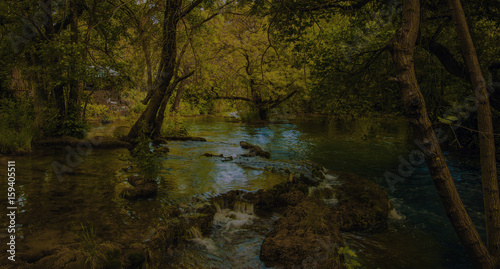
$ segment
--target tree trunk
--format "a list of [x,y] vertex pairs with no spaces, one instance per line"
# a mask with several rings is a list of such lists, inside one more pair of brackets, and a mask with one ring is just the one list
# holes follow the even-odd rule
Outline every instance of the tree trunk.
[[139,25],[139,37],[141,40],[141,45],[145,60],[147,71],[147,90],[148,92],[152,90],[153,86],[153,82],[152,65],[149,49],[147,41],[144,35],[143,25]]
[[500,257],[500,200],[496,167],[494,137],[492,119],[486,82],[483,76],[476,52],[469,30],[466,19],[460,0],[448,0],[448,1],[460,43],[465,62],[468,68],[478,107],[477,112],[480,146],[480,157],[482,177],[483,194],[485,209],[488,248],[491,255],[497,259]]
[[263,121],[267,121],[269,118],[269,109],[263,106],[262,104],[261,106],[257,105],[258,112],[259,116],[259,119]]
[[159,72],[158,70],[156,89],[150,89],[154,91],[148,105],[144,111],[131,129],[128,135],[128,139],[135,139],[141,131],[141,128],[145,128],[146,135],[152,137],[155,129],[158,129],[158,121],[157,120],[159,111],[163,102],[175,71],[177,38],[176,40],[177,27],[181,14],[182,0],[166,0],[165,17],[163,25],[162,47],[160,67]]
[[466,211],[457,191],[439,144],[438,139],[432,128],[432,125],[428,117],[426,106],[416,78],[413,57],[414,49],[419,30],[420,16],[420,5],[419,0],[404,0],[402,28],[395,35],[390,43],[391,50],[396,69],[398,81],[403,94],[403,100],[407,116],[417,138],[423,145],[422,150],[435,186],[448,216],[461,242],[476,268],[495,268],[495,261],[486,248]]
[[176,85],[175,86],[172,82],[167,90],[163,101],[158,112],[157,117],[155,121],[155,127],[152,131],[151,137],[155,138],[160,137],[161,135],[161,129],[163,124],[165,113],[169,98],[170,98]]
[[[83,90],[83,84],[73,77],[71,77],[69,85],[69,91],[67,103],[67,114],[73,118],[73,120],[78,121],[81,119],[81,113],[80,100],[81,94]],[[71,16],[71,42],[76,45],[79,41],[78,19],[77,0],[71,0],[70,4]],[[71,70],[70,75],[77,77],[76,67],[80,59],[74,58],[70,66]]]
[[178,112],[180,107],[180,103],[182,100],[183,95],[185,90],[184,84],[182,84],[178,87],[175,99],[171,109],[171,111],[176,112]]

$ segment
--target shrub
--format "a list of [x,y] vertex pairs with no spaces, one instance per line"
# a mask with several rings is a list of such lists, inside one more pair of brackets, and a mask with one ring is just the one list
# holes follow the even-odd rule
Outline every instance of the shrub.
[[33,107],[28,102],[8,100],[2,100],[0,103],[0,152],[6,154],[15,153],[30,152],[32,148],[32,142],[39,132],[37,128],[34,125]]
[[184,122],[180,118],[176,117],[171,117],[170,120],[166,120],[162,126],[161,135],[167,137],[185,137],[189,136],[189,132],[188,128]]

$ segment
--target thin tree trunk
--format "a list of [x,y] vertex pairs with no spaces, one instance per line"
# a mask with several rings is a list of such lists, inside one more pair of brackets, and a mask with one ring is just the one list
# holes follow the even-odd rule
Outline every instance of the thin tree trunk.
[[182,99],[185,89],[184,84],[182,84],[178,87],[175,99],[171,109],[171,111],[176,112],[178,112],[180,107],[180,103]]
[[[71,70],[70,75],[72,76],[70,80],[69,87],[69,91],[67,103],[67,113],[75,118],[72,120],[80,120],[81,116],[80,100],[81,94],[83,90],[83,84],[78,81],[75,77],[77,76],[76,68],[79,59],[74,58],[71,64]],[[71,16],[71,42],[76,45],[79,41],[78,19],[77,0],[71,0],[70,4]]]
[[497,260],[500,256],[500,200],[495,155],[495,149],[492,118],[488,96],[486,82],[483,76],[476,52],[469,30],[465,15],[460,0],[448,0],[450,8],[455,25],[463,55],[470,74],[472,84],[476,98],[476,103],[478,107],[477,112],[480,146],[480,157],[482,177],[483,194],[484,200],[486,220],[487,238],[488,248],[492,256]]
[[428,116],[425,102],[417,81],[415,73],[413,54],[416,40],[419,32],[420,8],[419,0],[404,0],[403,13],[403,26],[395,35],[391,41],[390,46],[396,68],[397,76],[402,93],[406,114],[418,140],[422,141],[425,159],[435,186],[448,216],[461,242],[476,268],[495,268],[495,261],[486,248],[466,211],[457,191],[449,170]]
[[147,71],[147,88],[148,92],[153,88],[153,84],[152,65],[151,58],[147,41],[145,37],[144,36],[144,30],[142,29],[143,25],[141,25],[139,31],[140,38],[141,40],[141,44],[145,60]]
[[152,136],[153,138],[157,138],[161,136],[161,129],[163,124],[165,113],[166,108],[169,100],[175,88],[175,84],[171,84],[165,95],[164,99],[161,105],[156,118],[154,130],[153,128],[152,132]]

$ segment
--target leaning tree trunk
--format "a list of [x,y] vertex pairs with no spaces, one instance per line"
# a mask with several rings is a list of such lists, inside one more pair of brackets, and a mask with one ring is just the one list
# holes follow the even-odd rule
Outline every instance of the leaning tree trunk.
[[161,131],[163,124],[166,108],[169,100],[171,96],[176,85],[173,83],[171,83],[168,88],[160,107],[155,121],[155,128],[152,130],[151,135],[152,138],[157,138],[161,137]]
[[398,81],[403,94],[403,100],[407,116],[418,140],[422,142],[424,156],[435,186],[449,218],[461,242],[476,268],[495,268],[495,261],[486,248],[466,211],[457,191],[444,157],[428,116],[425,102],[417,81],[415,73],[413,54],[416,40],[419,32],[420,14],[420,5],[419,0],[405,0],[403,8],[403,21],[402,28],[395,35],[390,43],[391,50],[396,69]]
[[182,84],[178,87],[175,99],[171,109],[171,111],[176,112],[178,112],[180,108],[180,104],[182,100],[185,90],[186,89],[184,84]]
[[155,130],[158,129],[157,123],[158,114],[160,111],[161,105],[165,98],[168,89],[175,71],[176,55],[177,51],[176,50],[177,41],[176,37],[178,21],[180,20],[182,0],[166,0],[165,16],[163,26],[162,49],[160,67],[157,77],[157,81],[155,89],[151,89],[153,93],[146,108],[129,132],[128,137],[130,139],[136,139],[142,130],[147,136],[152,137]]
[[487,237],[488,248],[491,255],[497,259],[500,257],[500,200],[496,165],[494,136],[491,111],[490,106],[486,82],[483,76],[475,49],[469,30],[466,19],[460,0],[448,0],[464,58],[469,71],[470,76],[476,99],[478,124],[480,145],[480,158],[482,177],[483,194],[485,209]]

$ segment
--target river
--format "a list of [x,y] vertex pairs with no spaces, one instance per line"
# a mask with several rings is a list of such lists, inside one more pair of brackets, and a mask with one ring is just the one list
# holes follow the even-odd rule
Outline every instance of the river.
[[[411,176],[390,189],[384,177],[386,171],[397,173],[400,157],[406,158],[416,146],[412,143],[411,134],[405,121],[396,119],[360,120],[345,122],[331,121],[325,118],[310,118],[265,125],[239,123],[225,118],[207,117],[183,118],[191,136],[205,137],[208,142],[168,142],[170,151],[164,160],[159,195],[153,199],[131,202],[115,197],[115,186],[126,180],[127,174],[121,170],[129,165],[130,155],[127,149],[93,149],[89,155],[83,156],[71,174],[65,175],[59,181],[53,170],[54,161],[67,165],[69,149],[62,147],[39,150],[28,156],[2,157],[2,162],[15,159],[17,166],[17,193],[20,209],[18,219],[19,252],[26,254],[57,247],[62,244],[73,244],[79,240],[75,232],[79,225],[92,225],[101,239],[110,240],[119,237],[121,242],[132,242],[139,232],[144,235],[151,233],[163,206],[174,203],[187,203],[195,197],[210,197],[235,189],[255,190],[268,188],[287,179],[271,171],[273,167],[293,167],[295,163],[310,159],[332,171],[354,172],[376,182],[387,190],[395,210],[392,214],[388,231],[378,234],[344,233],[348,247],[355,251],[363,268],[472,268],[445,214],[425,166],[416,167]],[[277,216],[261,220],[241,211],[238,224],[228,219],[229,212],[220,211],[214,223],[214,232],[207,239],[194,234],[191,246],[178,250],[184,258],[176,259],[171,266],[218,268],[252,268],[265,267],[258,259],[259,246]],[[447,161],[459,191],[480,233],[484,238],[483,209],[478,160],[447,154]],[[239,147],[239,141],[246,141],[260,146],[271,153],[271,159],[237,157],[247,151]],[[231,162],[203,156],[204,152],[235,157]],[[109,129],[109,125],[93,129],[94,133]],[[4,217],[1,224],[6,227],[7,221]],[[3,239],[7,234],[0,234]]]

